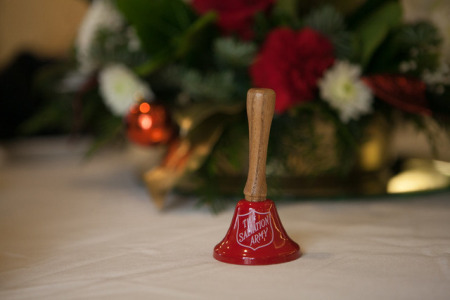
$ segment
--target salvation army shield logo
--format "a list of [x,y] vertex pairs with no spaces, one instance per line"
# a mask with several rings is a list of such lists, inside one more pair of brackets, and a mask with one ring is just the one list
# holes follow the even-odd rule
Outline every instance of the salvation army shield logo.
[[237,226],[236,233],[236,239],[239,245],[254,250],[270,245],[273,241],[274,236],[272,224],[272,217],[270,212],[261,213],[250,207],[250,212],[245,214],[238,214],[236,218],[235,229]]

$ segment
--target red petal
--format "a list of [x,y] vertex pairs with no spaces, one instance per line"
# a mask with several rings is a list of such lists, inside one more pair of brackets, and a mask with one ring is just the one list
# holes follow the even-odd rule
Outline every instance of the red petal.
[[431,111],[428,107],[427,100],[425,96],[426,86],[420,79],[407,77],[400,75],[374,75],[362,78],[367,85],[372,89],[372,91],[377,97],[395,107],[407,112],[425,115],[431,115]]

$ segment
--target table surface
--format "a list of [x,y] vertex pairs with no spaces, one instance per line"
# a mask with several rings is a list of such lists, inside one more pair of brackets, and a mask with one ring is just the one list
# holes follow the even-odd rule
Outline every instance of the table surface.
[[433,193],[404,197],[382,197],[366,199],[306,199],[296,202],[277,202],[278,211],[284,226],[291,238],[299,243],[304,254],[300,259],[287,263],[265,266],[239,266],[218,262],[212,256],[212,249],[223,237],[229,227],[234,207],[215,215],[206,209],[196,208],[194,199],[183,199],[171,194],[172,207],[163,212],[158,211],[150,200],[145,188],[135,175],[134,166],[127,154],[112,151],[104,153],[84,162],[77,146],[55,141],[26,141],[4,151],[0,160],[0,299],[252,299],[450,299],[450,192]]

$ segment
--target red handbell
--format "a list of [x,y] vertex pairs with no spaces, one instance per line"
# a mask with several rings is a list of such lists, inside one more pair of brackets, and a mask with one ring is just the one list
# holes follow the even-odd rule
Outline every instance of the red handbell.
[[301,257],[300,246],[288,236],[281,222],[274,201],[267,199],[266,166],[267,149],[270,129],[275,107],[275,92],[270,89],[254,89],[249,90],[247,94],[247,112],[249,124],[249,169],[247,181],[244,191],[245,198],[238,202],[230,227],[222,241],[214,249],[213,255],[216,260],[228,263],[243,265],[264,265],[288,262]]
[[287,234],[281,222],[275,205],[273,201],[268,199],[258,202],[251,202],[244,199],[237,204],[233,218],[229,229],[225,237],[214,249],[213,257],[220,261],[228,263],[246,265],[263,265],[287,262],[297,259],[301,256],[300,247]]

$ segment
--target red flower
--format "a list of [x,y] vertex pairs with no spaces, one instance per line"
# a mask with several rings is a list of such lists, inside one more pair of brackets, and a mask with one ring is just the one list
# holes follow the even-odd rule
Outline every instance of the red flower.
[[277,113],[282,113],[296,104],[314,99],[318,79],[322,77],[324,71],[334,63],[333,46],[329,40],[314,30],[307,28],[297,32],[287,28],[280,28],[270,32],[263,46],[261,51],[250,69],[250,73],[255,86],[274,89],[277,95],[276,105],[275,109]]
[[218,26],[223,30],[225,34],[237,33],[242,39],[251,39],[253,35],[252,27],[254,15],[258,12],[264,11],[270,7],[274,0],[193,0],[192,4],[197,13],[202,14],[211,11],[215,11],[219,14]]
[[417,114],[430,115],[432,114],[426,98],[426,86],[424,82],[416,78],[409,78],[401,75],[389,74],[380,74],[364,77],[363,79],[373,92],[378,98],[403,111]]

